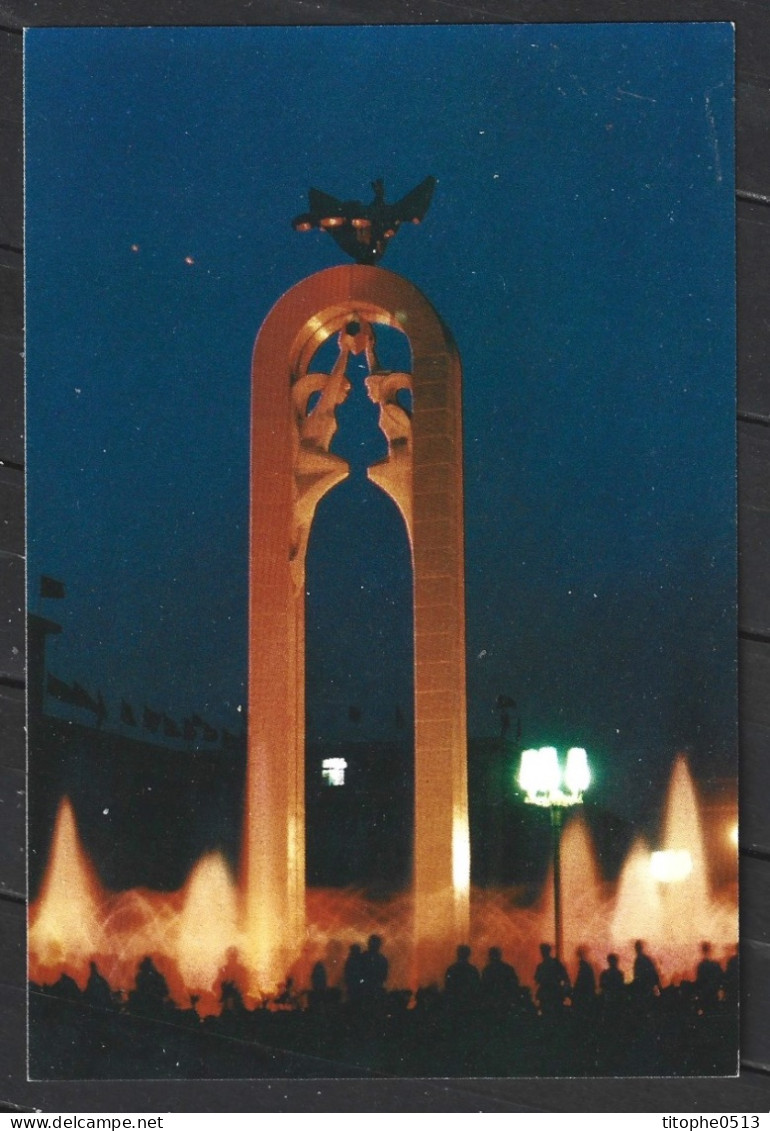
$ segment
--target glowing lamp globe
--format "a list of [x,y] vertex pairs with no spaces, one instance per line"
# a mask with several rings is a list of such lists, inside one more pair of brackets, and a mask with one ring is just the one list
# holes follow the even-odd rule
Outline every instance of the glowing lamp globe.
[[518,777],[519,786],[525,794],[527,802],[546,807],[564,807],[581,803],[583,793],[589,786],[591,777],[586,751],[581,748],[570,748],[567,753],[566,763],[563,774],[556,747],[543,747],[539,749],[529,749],[522,752]]
[[557,749],[553,747],[542,747],[538,752],[537,767],[538,781],[538,792],[554,794],[559,791],[561,783],[561,770],[559,765]]
[[530,749],[522,752],[518,781],[520,786],[527,796],[527,801],[550,805],[552,798],[560,793],[561,773],[556,749],[552,747],[545,747],[538,749]]
[[582,748],[572,748],[568,750],[564,779],[567,788],[571,794],[580,796],[587,789],[591,781],[591,776],[588,764],[586,750]]
[[518,777],[518,783],[522,791],[529,795],[535,793],[538,779],[537,761],[539,752],[535,749],[527,749],[522,752]]

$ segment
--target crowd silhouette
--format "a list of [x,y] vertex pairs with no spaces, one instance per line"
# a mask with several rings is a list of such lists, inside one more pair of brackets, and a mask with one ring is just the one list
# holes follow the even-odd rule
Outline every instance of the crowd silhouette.
[[[147,955],[138,966],[133,987],[126,995],[113,991],[94,960],[83,991],[65,974],[51,987],[32,986],[31,1006],[58,1023],[59,1038],[67,1008],[88,1006],[92,1012],[146,1026],[162,1021],[188,1033],[244,1042],[226,1075],[236,1075],[249,1046],[270,1062],[261,1074],[294,1075],[337,1075],[349,1070],[404,1075],[535,1075],[716,1074],[734,1071],[737,1043],[738,947],[723,966],[713,956],[710,942],[702,942],[694,979],[664,986],[654,959],[637,939],[631,976],[627,979],[616,953],[606,955],[606,965],[597,972],[586,946],[576,948],[572,976],[545,941],[530,985],[523,981],[498,946],[490,947],[481,971],[474,963],[470,945],[460,944],[441,984],[423,986],[414,993],[388,987],[389,965],[380,935],[372,934],[365,945],[353,942],[342,964],[339,949],[326,951],[333,958],[337,984],[331,984],[325,960],[315,961],[307,986],[297,986],[291,974],[276,995],[246,1005],[241,987],[243,971],[236,949],[229,950],[217,989],[216,1007],[203,1017],[198,998],[185,1009],[174,1003],[158,961]],[[45,1033],[35,1026],[38,1056],[47,1057]],[[177,1075],[189,1053],[183,1040],[177,1043]],[[208,1065],[217,1042],[207,1042]],[[89,1035],[81,1010],[80,1034]]]

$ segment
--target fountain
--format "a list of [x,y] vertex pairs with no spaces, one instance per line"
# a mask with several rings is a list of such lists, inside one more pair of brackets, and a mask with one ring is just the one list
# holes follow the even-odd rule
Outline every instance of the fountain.
[[[672,980],[691,972],[698,944],[707,939],[717,947],[729,948],[737,939],[737,908],[730,902],[715,900],[711,889],[701,809],[686,757],[680,753],[674,763],[665,807],[662,856],[668,855],[672,865],[668,872],[658,870],[658,879],[653,873],[651,856],[641,841],[635,844],[621,872],[616,903],[611,922],[611,939],[614,947],[630,963],[634,938],[643,938],[649,951],[654,952],[663,976]],[[682,857],[689,858],[689,867],[681,867]]]
[[69,974],[83,990],[87,980],[90,959],[100,951],[101,921],[105,895],[101,888],[94,869],[80,842],[74,813],[68,799],[64,798],[59,807],[52,837],[48,866],[38,898],[30,909],[29,939],[30,977],[44,984],[57,980],[62,973]]
[[618,885],[614,909],[610,921],[610,943],[614,950],[623,952],[630,959],[632,953],[630,943],[637,938],[659,939],[661,932],[661,904],[659,890],[650,867],[651,855],[647,842],[641,837],[634,841],[622,871]]
[[[133,986],[138,964],[148,954],[167,979],[173,1001],[187,1008],[194,994],[201,1014],[218,1012],[222,979],[245,980],[241,987],[252,1005],[274,990],[272,985],[250,993],[246,943],[242,928],[243,894],[222,857],[214,852],[200,859],[179,892],[161,893],[140,889],[110,894],[102,886],[80,842],[72,806],[66,798],[60,804],[43,885],[30,910],[29,953],[30,980],[51,985],[66,973],[83,989],[93,960],[114,989],[127,994]],[[583,817],[574,818],[565,829],[562,846],[566,957],[569,967],[577,945],[589,945],[597,965],[610,950],[619,953],[622,967],[630,977],[634,939],[643,938],[667,982],[692,976],[700,942],[706,938],[725,955],[737,939],[737,911],[733,897],[716,898],[709,883],[707,848],[697,795],[685,757],[675,761],[664,809],[662,853],[689,854],[691,866],[686,876],[665,880],[654,877],[649,847],[640,837],[634,842],[615,886],[603,883],[589,829]],[[409,985],[412,901],[407,895],[376,903],[351,890],[309,890],[306,903],[307,931],[295,941],[291,971],[297,984],[304,985],[315,960],[330,962],[331,981],[340,976],[347,946],[373,932],[383,935],[391,966],[390,985]],[[472,890],[470,938],[476,961],[484,962],[488,946],[499,944],[527,982],[535,968],[539,941],[551,938],[553,915],[550,877],[536,906],[522,907],[515,891]],[[460,940],[447,938],[448,948]]]
[[[561,882],[563,914],[564,957],[569,960],[578,946],[595,943],[606,936],[607,910],[607,893],[600,874],[595,847],[583,814],[573,816],[564,830],[561,843]],[[548,874],[538,906],[538,932],[542,940],[552,939],[554,918],[553,873],[551,868]],[[539,951],[535,948],[533,958],[539,962]]]

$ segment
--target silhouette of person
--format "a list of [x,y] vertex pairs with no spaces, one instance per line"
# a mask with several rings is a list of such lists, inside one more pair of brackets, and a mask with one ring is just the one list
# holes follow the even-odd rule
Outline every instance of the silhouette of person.
[[89,978],[85,990],[85,996],[89,1003],[98,1008],[112,1008],[119,999],[119,995],[114,993],[107,981],[100,972],[96,963],[91,960]]
[[481,974],[481,988],[485,1006],[496,1012],[504,1012],[510,1009],[515,1003],[518,997],[519,989],[519,978],[513,966],[503,961],[501,948],[497,947],[490,947],[488,953],[488,963],[484,968]]
[[323,962],[319,960],[314,965],[311,972],[311,988],[308,994],[308,1005],[311,1010],[315,1010],[321,1008],[326,1004],[328,992],[328,985],[326,968]]
[[450,1008],[457,1009],[468,1009],[474,1007],[478,1001],[481,985],[481,979],[477,968],[470,962],[471,948],[466,945],[458,945],[456,952],[456,961],[447,968],[445,975],[445,999]]
[[128,1005],[130,1010],[155,1015],[159,1015],[164,1012],[170,1001],[168,985],[165,978],[156,967],[151,957],[147,956],[143,959],[138,968],[134,988],[128,996]]
[[695,987],[699,1003],[704,1011],[712,1011],[717,1005],[720,991],[723,981],[723,972],[720,964],[710,957],[711,951],[711,943],[704,941],[701,945],[701,952],[703,956],[697,967]]
[[360,1002],[363,992],[363,985],[365,976],[362,951],[360,944],[355,943],[350,946],[349,953],[344,966],[344,981],[348,1003],[355,1004]]
[[226,978],[221,981],[220,998],[223,1015],[231,1015],[240,1018],[245,1014],[246,1008],[242,994],[238,985],[234,980]]
[[599,982],[600,992],[604,1000],[610,1004],[615,1004],[620,1001],[624,991],[625,983],[624,973],[619,967],[619,956],[615,953],[609,953],[607,957],[608,967],[601,972]]
[[578,959],[578,968],[573,987],[572,996],[573,1005],[576,1010],[584,1012],[589,1011],[595,1005],[596,989],[596,979],[594,970],[587,958],[587,952],[585,947],[579,946],[576,952]]
[[235,1012],[246,1009],[241,988],[248,985],[248,975],[245,967],[241,962],[238,947],[232,946],[227,949],[224,964],[220,969],[220,999],[222,1003],[223,1010]]
[[387,958],[381,953],[382,939],[378,934],[373,934],[368,938],[367,950],[360,955],[361,971],[360,979],[362,996],[369,1000],[379,999],[384,996],[389,966]]
[[565,968],[559,959],[551,955],[551,944],[541,943],[540,948],[542,959],[535,970],[536,996],[542,1015],[558,1013],[563,1007],[564,1001],[570,992],[570,982]]
[[294,978],[288,975],[281,991],[275,998],[275,1004],[282,1007],[292,1009],[298,1008],[299,1002],[294,985]]
[[661,986],[658,972],[653,961],[644,951],[643,942],[638,939],[634,945],[636,956],[633,968],[633,978],[632,987],[638,999],[643,1002],[649,1002],[657,992],[659,995]]

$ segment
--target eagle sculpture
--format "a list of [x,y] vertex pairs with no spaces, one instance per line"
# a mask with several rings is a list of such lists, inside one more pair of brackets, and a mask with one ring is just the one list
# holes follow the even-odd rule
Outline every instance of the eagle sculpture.
[[294,218],[292,225],[295,231],[307,231],[318,228],[328,231],[340,248],[360,264],[375,264],[382,258],[388,243],[402,223],[420,223],[428,210],[436,182],[434,177],[430,176],[395,203],[387,204],[384,198],[384,182],[380,179],[371,182],[375,198],[368,205],[357,201],[342,201],[313,187],[309,189],[308,198],[310,210]]

